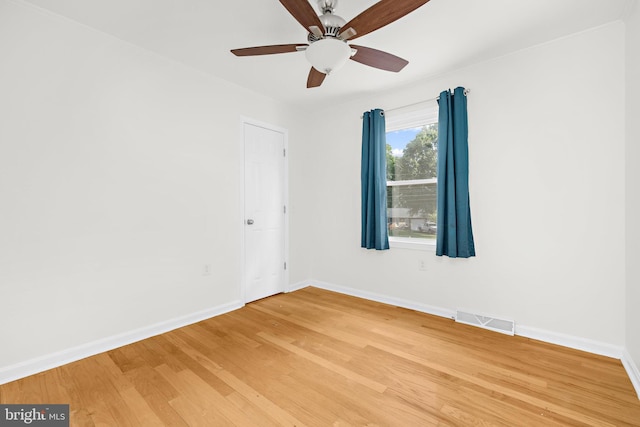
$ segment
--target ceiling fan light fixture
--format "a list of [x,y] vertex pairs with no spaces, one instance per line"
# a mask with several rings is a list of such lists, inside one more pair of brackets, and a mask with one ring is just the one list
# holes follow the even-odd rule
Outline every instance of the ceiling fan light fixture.
[[343,66],[352,54],[351,48],[346,42],[333,38],[325,38],[312,43],[305,51],[307,59],[316,70],[325,74],[329,74]]

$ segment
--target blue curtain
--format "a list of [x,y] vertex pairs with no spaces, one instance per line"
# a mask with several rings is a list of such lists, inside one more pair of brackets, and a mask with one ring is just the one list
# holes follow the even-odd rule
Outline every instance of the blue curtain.
[[436,255],[466,258],[475,256],[475,251],[470,212],[468,174],[468,134],[467,101],[464,88],[459,87],[454,90],[453,94],[448,90],[441,93],[439,99],[438,154],[437,209],[437,230]]
[[381,250],[389,249],[387,219],[386,159],[386,132],[384,112],[378,108],[364,113],[363,118],[361,177],[361,214],[362,218],[361,241],[362,248]]

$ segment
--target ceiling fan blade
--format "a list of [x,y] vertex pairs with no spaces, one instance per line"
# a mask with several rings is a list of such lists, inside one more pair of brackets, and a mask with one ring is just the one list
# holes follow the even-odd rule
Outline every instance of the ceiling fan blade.
[[323,38],[324,36],[324,31],[319,28],[320,27],[314,26],[310,26],[309,29],[309,31],[317,37],[319,38]]
[[307,31],[311,31],[310,28],[315,27],[319,28],[324,36],[324,27],[318,16],[311,5],[308,0],[280,0],[281,3],[289,12]]
[[230,51],[237,56],[249,56],[264,55],[286,53],[293,52],[297,52],[300,47],[307,47],[307,44],[288,44],[284,45],[274,45],[234,49]]
[[316,70],[315,68],[311,67],[310,74],[309,72],[307,83],[307,88],[319,87],[323,82],[327,75],[323,73]]
[[381,0],[361,13],[342,27],[345,31],[351,28],[356,32],[352,37],[346,37],[346,39],[354,39],[360,37],[385,26],[408,14],[429,1],[430,0]]
[[356,32],[351,26],[344,31],[340,32],[337,37],[339,39],[344,41],[348,40],[352,38],[356,35]]
[[357,50],[356,54],[351,57],[350,59],[369,66],[387,71],[398,72],[402,70],[408,63],[409,61],[383,51],[361,46],[350,44],[351,47]]

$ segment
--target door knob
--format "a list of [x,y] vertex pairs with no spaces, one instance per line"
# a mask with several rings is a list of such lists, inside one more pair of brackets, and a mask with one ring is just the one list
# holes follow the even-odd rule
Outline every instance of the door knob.
[[247,219],[246,223],[248,224],[246,225],[252,225],[254,224],[254,220],[252,219]]

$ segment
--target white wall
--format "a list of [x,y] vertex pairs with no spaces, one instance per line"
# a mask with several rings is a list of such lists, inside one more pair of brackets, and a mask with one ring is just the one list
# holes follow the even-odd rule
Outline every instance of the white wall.
[[[319,178],[305,201],[316,211],[312,276],[317,281],[451,310],[460,307],[514,319],[519,325],[618,346],[625,345],[625,178],[624,169],[625,131],[624,25],[619,22],[555,41],[390,92],[336,106],[318,115],[334,126],[333,137],[319,139],[309,145],[310,172]],[[360,204],[359,169],[362,111],[377,107],[390,109],[437,96],[443,90],[461,85],[469,88],[471,202],[477,257],[469,260],[437,258],[434,253],[402,249],[378,252],[359,249]],[[427,259],[427,272],[418,271],[418,259]]]
[[640,265],[638,261],[640,257],[640,205],[640,124],[640,75],[640,5],[636,2],[635,9],[626,22],[627,27],[626,48],[627,55],[626,74],[627,89],[626,94],[627,103],[626,168],[626,228],[627,242],[626,246],[627,254],[627,281],[626,330],[627,348],[634,361],[636,367],[640,368]]
[[[303,127],[297,127],[296,111],[241,88],[184,67],[116,39],[16,1],[0,0],[0,267],[0,368],[167,320],[240,300],[240,119],[242,115],[290,129],[290,152],[294,157]],[[308,277],[304,259],[292,273],[292,280]],[[202,276],[204,264],[212,264],[212,275]],[[291,222],[296,223],[294,205]]]

